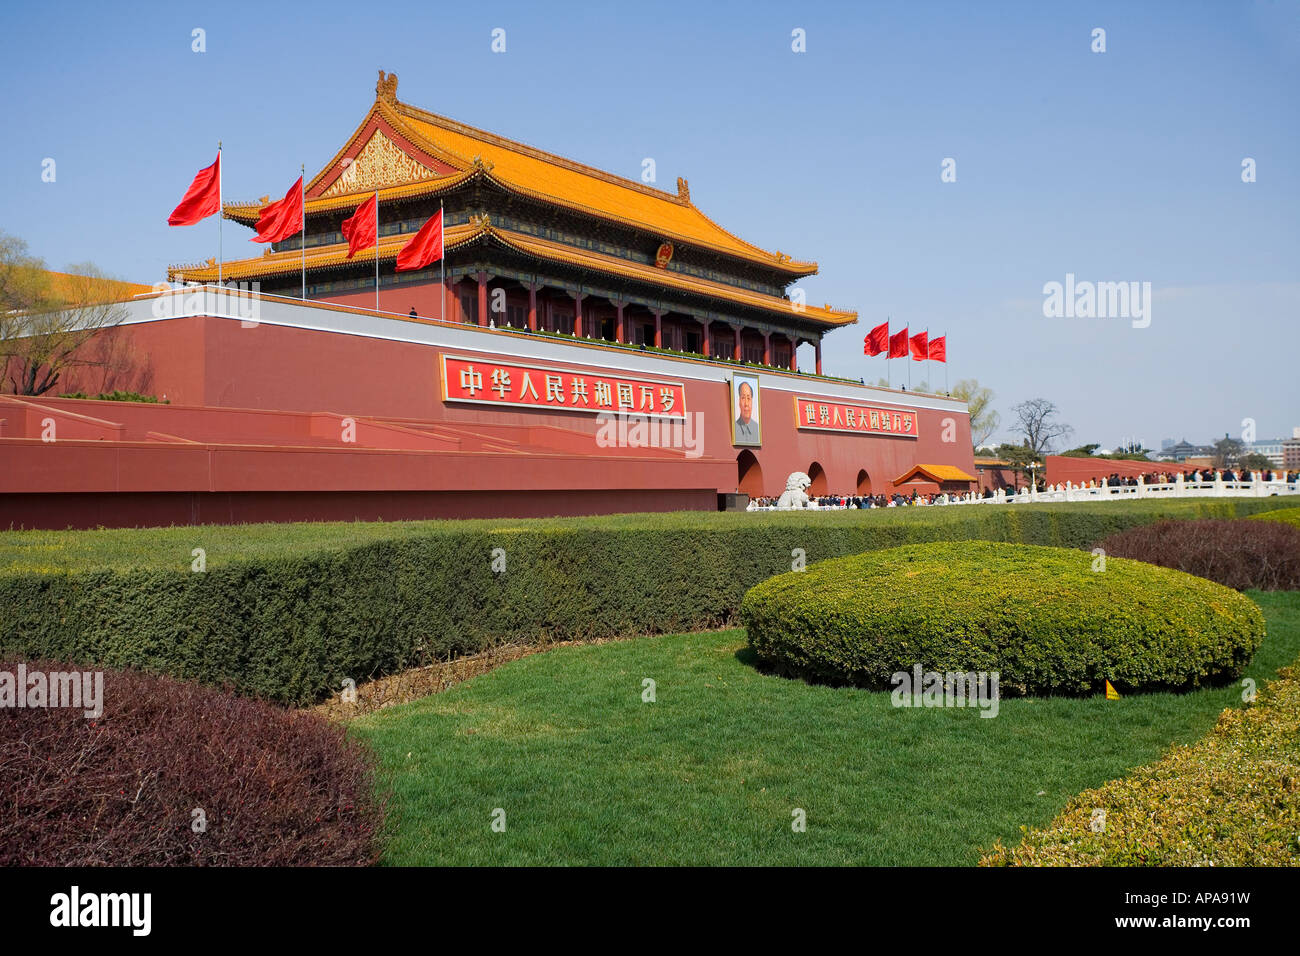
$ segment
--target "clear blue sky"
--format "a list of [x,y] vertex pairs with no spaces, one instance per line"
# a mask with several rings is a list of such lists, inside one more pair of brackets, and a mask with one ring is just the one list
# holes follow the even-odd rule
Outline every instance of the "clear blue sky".
[[[399,74],[402,100],[633,178],[651,156],[664,189],[684,175],[699,208],[751,242],[820,262],[821,274],[804,282],[809,301],[856,309],[860,323],[826,339],[826,371],[875,381],[885,362],[862,356],[861,337],[879,320],[949,334],[950,380],[974,376],[994,390],[1005,423],[1015,402],[1040,395],[1054,400],[1075,430],[1072,443],[1211,439],[1255,419],[1260,438],[1287,434],[1300,423],[1300,6],[1296,2],[944,3],[345,3],[5,4],[0,20],[5,142],[0,154],[0,229],[22,237],[55,268],[87,259],[123,279],[156,282],[169,264],[214,256],[216,222],[169,230],[164,221],[193,175],[225,140],[225,196],[245,200],[284,192],[305,161],[310,175],[329,159],[369,108],[379,67]],[[1086,281],[1150,281],[1154,298],[1149,329],[1121,319],[1045,319],[1042,286],[1068,273]],[[257,253],[244,228],[225,224],[226,256]],[[506,29],[506,53],[491,53],[491,30]],[[957,182],[940,182],[940,163],[955,158]],[[1257,162],[1257,183],[1240,181],[1245,156]],[[205,29],[207,53],[191,52],[192,29]],[[790,51],[794,28],[806,30],[807,53]],[[1090,52],[1096,27],[1106,29],[1106,53]],[[40,180],[46,157],[57,161],[57,182]]]

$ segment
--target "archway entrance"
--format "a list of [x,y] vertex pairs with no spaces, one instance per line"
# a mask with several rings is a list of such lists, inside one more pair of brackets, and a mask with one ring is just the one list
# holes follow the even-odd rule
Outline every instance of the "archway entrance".
[[827,482],[827,478],[823,468],[818,462],[814,462],[810,465],[807,473],[811,481],[811,483],[808,493],[811,496],[818,497],[828,495]]
[[858,472],[856,487],[856,493],[860,496],[868,496],[872,494],[871,480],[867,471],[863,469]]
[[740,452],[737,458],[738,484],[739,491],[753,498],[761,496],[763,492],[763,478],[761,468],[757,459],[753,452],[747,449]]

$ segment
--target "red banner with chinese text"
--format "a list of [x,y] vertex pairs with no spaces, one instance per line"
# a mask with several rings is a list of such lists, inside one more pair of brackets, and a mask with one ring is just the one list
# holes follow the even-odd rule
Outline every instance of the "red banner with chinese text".
[[919,434],[918,413],[913,409],[902,409],[869,404],[853,403],[796,396],[795,401],[796,426],[800,429],[820,430],[917,438]]
[[541,408],[595,413],[612,412],[684,419],[686,414],[685,386],[681,382],[642,379],[626,376],[471,359],[442,355],[442,389],[444,402],[462,402],[510,407]]

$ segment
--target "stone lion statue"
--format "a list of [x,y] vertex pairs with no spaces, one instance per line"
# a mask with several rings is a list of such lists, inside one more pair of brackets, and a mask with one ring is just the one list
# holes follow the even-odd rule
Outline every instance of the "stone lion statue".
[[786,490],[780,497],[777,504],[777,510],[790,510],[807,508],[809,504],[809,498],[806,492],[811,484],[811,480],[807,474],[800,472],[794,472],[788,477]]

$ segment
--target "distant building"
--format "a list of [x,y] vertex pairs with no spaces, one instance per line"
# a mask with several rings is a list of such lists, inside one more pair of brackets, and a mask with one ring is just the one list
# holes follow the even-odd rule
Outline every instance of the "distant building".
[[1283,463],[1282,467],[1289,469],[1300,469],[1300,427],[1295,427],[1291,438],[1282,441]]
[[1273,439],[1244,443],[1242,451],[1246,454],[1258,454],[1268,458],[1274,467],[1284,468],[1284,438]]
[[1167,446],[1162,441],[1162,450],[1161,457],[1170,460],[1182,462],[1189,458],[1196,457],[1212,456],[1214,452],[1213,446],[1193,444],[1185,439]]

